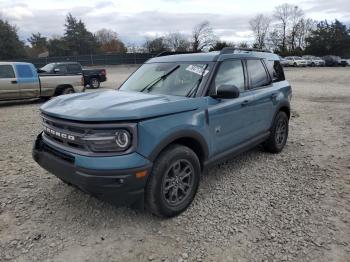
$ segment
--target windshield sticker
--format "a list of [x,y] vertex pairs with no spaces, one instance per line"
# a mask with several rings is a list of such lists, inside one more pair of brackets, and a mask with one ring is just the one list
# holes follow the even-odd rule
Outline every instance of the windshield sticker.
[[186,69],[186,70],[199,75],[202,75],[203,72],[203,76],[207,75],[209,72],[209,70],[205,70],[204,74],[203,71],[203,67],[194,65],[189,65]]

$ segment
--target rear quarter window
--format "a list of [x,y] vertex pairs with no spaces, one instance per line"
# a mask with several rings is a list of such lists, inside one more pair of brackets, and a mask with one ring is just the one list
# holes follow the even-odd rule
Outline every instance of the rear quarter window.
[[29,65],[16,65],[16,70],[19,78],[33,78],[34,76],[34,74],[31,66]]
[[79,65],[75,64],[68,64],[67,67],[69,73],[80,73],[81,71],[81,67]]
[[269,72],[272,77],[272,81],[274,82],[278,82],[286,80],[285,79],[284,71],[282,66],[280,63],[280,61],[267,61],[267,65]]

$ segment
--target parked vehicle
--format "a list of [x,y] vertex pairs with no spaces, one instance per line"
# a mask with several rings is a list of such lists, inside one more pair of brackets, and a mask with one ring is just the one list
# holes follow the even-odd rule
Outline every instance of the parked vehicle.
[[289,61],[282,57],[278,57],[280,58],[280,64],[284,67],[288,67],[289,65]]
[[325,61],[319,57],[308,55],[304,55],[306,56],[301,57],[307,61],[307,66],[315,67],[316,66],[325,66]]
[[18,62],[0,62],[0,100],[7,100],[24,99],[44,97],[49,97],[83,91],[83,80],[81,74],[66,76],[52,75],[38,76],[37,71],[33,64]]
[[325,61],[325,65],[328,66],[332,66],[330,67],[337,66],[341,65],[341,58],[339,56],[327,55],[329,56],[324,56],[323,58]]
[[300,57],[296,56],[289,56],[284,58],[288,61],[289,65],[289,66],[300,67],[306,67],[307,65],[307,61],[304,59]]
[[341,66],[345,67],[349,65],[349,63],[347,59],[343,59],[341,58],[340,62],[340,66]]
[[101,82],[107,81],[106,73],[106,69],[83,69],[80,63],[74,62],[59,62],[57,63],[50,63],[39,69],[38,72],[42,75],[67,75],[82,74],[84,78],[84,86],[89,86],[92,88],[99,88]]
[[154,214],[165,217],[173,217],[184,211],[191,203],[197,191],[201,173],[206,171],[210,166],[260,144],[268,151],[274,153],[280,152],[286,144],[290,114],[291,86],[286,80],[277,55],[267,52],[261,52],[251,49],[224,48],[221,52],[177,55],[152,58],[131,75],[120,89],[58,97],[44,104],[41,108],[41,114],[43,121],[43,130],[36,139],[33,150],[33,157],[38,164],[65,182],[70,183],[87,192],[110,199],[119,204],[144,204]]

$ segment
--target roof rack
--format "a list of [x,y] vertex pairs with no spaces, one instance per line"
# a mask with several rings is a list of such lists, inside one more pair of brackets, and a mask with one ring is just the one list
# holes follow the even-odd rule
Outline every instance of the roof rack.
[[270,50],[264,49],[249,48],[245,48],[229,47],[224,47],[220,52],[220,54],[230,54],[237,50],[238,51],[245,51],[258,52],[273,53]]

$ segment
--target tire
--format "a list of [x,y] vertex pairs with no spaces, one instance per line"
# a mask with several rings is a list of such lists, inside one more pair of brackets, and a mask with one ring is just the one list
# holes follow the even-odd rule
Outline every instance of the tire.
[[[199,184],[201,171],[200,162],[196,154],[192,150],[185,146],[173,144],[171,145],[162,152],[156,160],[149,178],[146,185],[145,196],[145,207],[153,214],[160,217],[174,217],[186,210],[193,200],[196,194]],[[178,196],[181,192],[183,196]]]
[[61,95],[63,95],[75,93],[74,89],[71,87],[66,87],[66,88],[62,90]]
[[297,63],[294,63],[293,65],[294,67],[298,67]]
[[100,80],[97,78],[91,78],[89,84],[90,87],[96,89],[98,89],[100,86]]
[[274,120],[274,122],[271,129],[271,133],[269,137],[264,143],[263,145],[266,151],[273,153],[278,153],[282,151],[287,141],[288,137],[289,126],[288,128],[289,121],[288,117],[286,113],[282,111],[279,111]]

